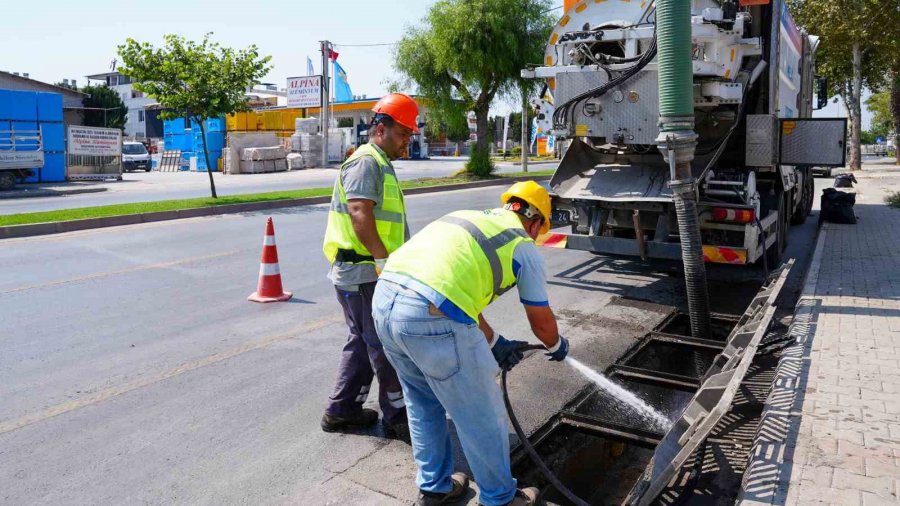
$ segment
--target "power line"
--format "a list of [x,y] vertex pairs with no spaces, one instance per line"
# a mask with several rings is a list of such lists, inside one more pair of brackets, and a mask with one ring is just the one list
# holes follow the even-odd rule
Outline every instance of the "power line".
[[366,47],[387,46],[391,46],[399,44],[399,42],[394,42],[390,43],[385,43],[363,44],[343,44],[333,43],[332,45],[336,47]]

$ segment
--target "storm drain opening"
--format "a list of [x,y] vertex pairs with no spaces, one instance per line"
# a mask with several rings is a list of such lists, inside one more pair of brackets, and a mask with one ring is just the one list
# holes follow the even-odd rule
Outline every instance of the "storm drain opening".
[[[653,446],[629,443],[617,438],[604,436],[558,421],[557,425],[548,435],[534,446],[548,466],[567,488],[592,505],[620,504],[653,456]],[[542,498],[548,504],[566,505],[570,502],[544,478],[538,469],[533,467],[527,457],[513,466],[513,473],[518,479],[521,486],[538,486],[542,491]]]
[[[606,377],[638,398],[672,423],[662,428],[660,420],[639,411],[607,391],[615,388],[590,384],[562,410],[528,438],[538,454],[564,486],[590,505],[634,504],[653,504],[680,470],[695,466],[690,459],[698,450],[703,456],[706,439],[720,422],[731,424],[723,418],[732,402],[745,403],[738,389],[773,318],[775,301],[792,263],[788,262],[784,268],[775,272],[740,316],[712,313],[712,333],[707,340],[691,337],[688,314],[674,312],[648,333],[603,373]],[[570,501],[545,477],[520,445],[512,454],[513,472],[521,486],[537,486],[548,504],[570,505]],[[720,427],[715,439],[731,435]],[[673,489],[669,488],[664,502],[671,503]]]
[[[724,342],[727,338],[737,322],[738,317],[731,315],[719,313],[711,313],[710,323],[711,329],[709,340]],[[659,325],[658,332],[664,334],[681,336],[691,338],[690,318],[688,314],[681,312],[676,312]]]

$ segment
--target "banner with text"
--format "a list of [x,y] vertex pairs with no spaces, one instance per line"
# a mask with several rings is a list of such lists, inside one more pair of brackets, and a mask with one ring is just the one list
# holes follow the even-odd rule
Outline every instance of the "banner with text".
[[321,76],[307,76],[303,77],[293,77],[287,79],[287,107],[295,107],[304,108],[321,106]]
[[71,155],[85,155],[112,156],[114,157],[121,156],[122,148],[122,131],[118,129],[76,126],[68,126],[68,141],[67,152]]

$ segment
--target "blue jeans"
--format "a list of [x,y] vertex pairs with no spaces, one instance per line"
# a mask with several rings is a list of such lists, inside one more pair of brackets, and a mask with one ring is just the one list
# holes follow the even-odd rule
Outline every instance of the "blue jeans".
[[414,457],[418,467],[417,484],[421,491],[445,493],[452,489],[453,456],[446,414],[453,420],[465,455],[480,490],[480,502],[487,506],[505,505],[514,498],[516,482],[511,475],[507,419],[500,390],[495,378],[499,369],[483,334],[476,324],[468,325],[456,322],[439,313],[418,293],[386,280],[378,281],[373,300],[373,313],[376,329],[388,359],[396,370],[404,392]]

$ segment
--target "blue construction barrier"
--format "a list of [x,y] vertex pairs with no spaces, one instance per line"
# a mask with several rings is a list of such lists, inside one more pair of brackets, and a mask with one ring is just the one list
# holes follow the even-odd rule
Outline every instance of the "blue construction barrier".
[[[62,95],[58,93],[35,92],[14,90],[0,90],[0,130],[13,131],[38,131],[42,133],[45,166],[35,171],[35,175],[27,179],[26,182],[60,182],[66,180],[65,127],[63,119]],[[35,150],[38,142],[17,142],[17,149],[28,149],[32,143]],[[10,134],[0,134],[5,138],[9,138]]]

